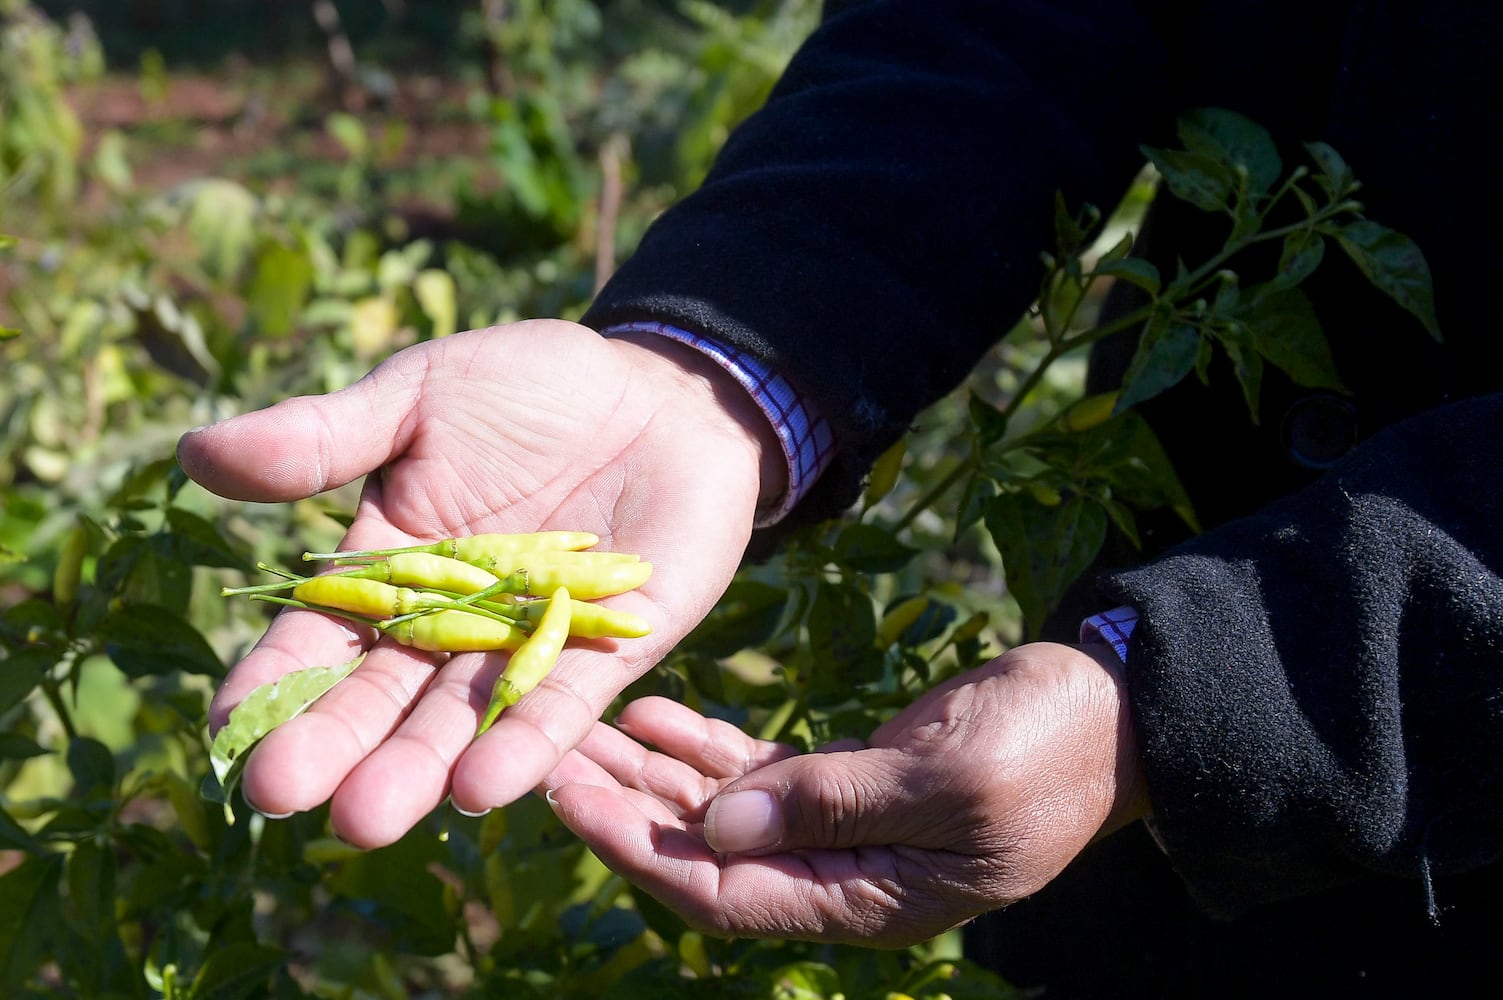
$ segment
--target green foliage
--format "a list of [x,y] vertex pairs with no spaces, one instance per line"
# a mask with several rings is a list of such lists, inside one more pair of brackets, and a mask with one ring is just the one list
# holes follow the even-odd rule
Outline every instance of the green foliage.
[[[516,4],[500,23],[476,10],[467,39],[500,55],[506,74],[477,81],[466,119],[485,130],[499,188],[456,187],[454,232],[414,239],[395,203],[402,128],[335,110],[319,120],[340,151],[333,171],[308,169],[296,193],[256,182],[255,170],[140,188],[130,139],[109,140],[84,160],[64,83],[93,72],[97,57],[19,0],[0,0],[0,217],[14,238],[0,241],[0,497],[0,994],[18,997],[578,996],[722,994],[751,997],[1006,997],[1009,988],[959,959],[953,935],[904,952],[705,938],[603,868],[536,799],[475,819],[440,809],[396,845],[362,854],[329,837],[326,810],[270,821],[248,810],[234,783],[247,747],[337,679],[338,667],[256,697],[212,745],[205,716],[214,685],[266,626],[262,607],[217,596],[262,562],[284,565],[338,543],[355,493],[290,505],[231,505],[186,484],[171,455],[186,428],[295,394],[340,388],[406,344],[525,315],[576,315],[590,297],[597,257],[627,251],[659,208],[700,178],[724,133],[758,104],[817,10],[813,2],[713,4]],[[706,620],[628,696],[664,692],[769,737],[807,746],[869,730],[929,686],[1032,632],[1113,527],[1134,539],[1136,512],[1163,506],[1196,523],[1172,468],[1134,407],[1226,352],[1256,417],[1257,386],[1267,364],[1308,385],[1340,388],[1320,331],[1298,289],[1335,242],[1381,288],[1434,329],[1424,260],[1405,238],[1361,216],[1356,181],[1333,149],[1309,145],[1310,165],[1287,171],[1257,126],[1208,111],[1185,120],[1181,149],[1144,151],[1165,189],[1227,219],[1226,247],[1170,276],[1131,254],[1131,228],[1154,187],[1145,182],[1113,217],[1061,205],[1037,306],[958,393],[880,463],[865,501],[841,520],[805,530],[768,563],[745,569]],[[1131,326],[1144,330],[1122,395],[1079,399],[1080,354],[1095,340]],[[1106,325],[1094,316],[1103,289],[1115,281],[1137,286],[1144,304]],[[1264,242],[1279,249],[1272,275],[1234,273],[1233,257]],[[172,68],[147,58],[138,87],[160,98],[172,89]],[[627,177],[608,224],[602,178],[610,161]]]
[[75,17],[65,30],[23,0],[6,0],[0,4],[0,190],[9,189],[9,196],[34,195],[53,207],[65,205],[77,194],[79,180],[76,164],[83,142],[82,126],[63,92],[67,84],[98,75],[103,69],[102,53],[88,20]]

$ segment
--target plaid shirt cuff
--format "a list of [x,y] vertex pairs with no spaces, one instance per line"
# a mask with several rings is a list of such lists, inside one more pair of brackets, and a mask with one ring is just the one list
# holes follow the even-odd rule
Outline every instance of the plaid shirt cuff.
[[1134,608],[1124,606],[1091,616],[1080,624],[1080,642],[1105,642],[1112,646],[1119,659],[1125,664],[1127,660],[1129,639],[1139,619],[1138,613]]
[[666,337],[698,350],[716,362],[747,390],[760,410],[767,416],[782,446],[786,462],[788,487],[780,498],[764,498],[758,509],[755,525],[761,528],[777,523],[804,497],[831,460],[834,450],[833,434],[829,422],[807,397],[803,396],[779,373],[759,359],[719,342],[667,324],[654,322],[629,322],[611,326],[601,332],[605,336],[627,332],[647,332]]

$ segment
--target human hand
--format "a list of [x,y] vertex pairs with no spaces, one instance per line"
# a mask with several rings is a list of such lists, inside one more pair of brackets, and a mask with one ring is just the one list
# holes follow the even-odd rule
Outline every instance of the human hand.
[[698,353],[663,338],[607,339],[576,324],[545,319],[459,334],[401,351],[342,392],[293,399],[190,432],[179,442],[179,460],[190,477],[223,497],[276,503],[308,497],[368,475],[344,548],[377,548],[490,531],[587,530],[601,536],[601,548],[635,552],[655,567],[645,586],[607,602],[646,618],[654,631],[646,638],[567,649],[546,680],[471,744],[491,683],[505,661],[504,654],[428,656],[310,610],[280,613],[254,648],[232,669],[210,707],[215,728],[250,690],[295,669],[344,662],[369,648],[360,666],[307,712],[266,735],[247,761],[241,785],[247,800],[267,815],[290,814],[330,801],[332,825],[343,839],[366,848],[393,842],[449,795],[457,808],[473,813],[505,804],[534,789],[627,684],[647,670],[705,615],[728,583],[746,546],[760,490],[781,490],[781,452],[747,393]]
[[625,707],[616,730],[601,724],[549,778],[549,797],[557,814],[609,867],[652,894],[698,928],[725,935],[820,940],[886,947],[908,946],[1034,893],[1058,874],[1090,841],[1147,813],[1120,671],[1108,647],[1035,643],[1020,647],[927,693],[873,734],[868,745],[838,744],[808,755],[751,736],[663,698],[642,699]]

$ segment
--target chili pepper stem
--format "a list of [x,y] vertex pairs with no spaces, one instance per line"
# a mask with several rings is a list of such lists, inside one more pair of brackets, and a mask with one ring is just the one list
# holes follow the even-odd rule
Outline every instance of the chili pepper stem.
[[274,596],[269,594],[252,594],[250,599],[307,610],[315,611],[371,627],[379,627],[380,623],[376,620],[365,616],[335,608],[318,605],[312,605],[302,601]]
[[263,593],[269,593],[289,589],[303,582],[307,579],[266,563],[258,562],[255,567],[260,571],[274,574],[284,578],[276,582],[237,588],[222,588],[221,596],[253,595]]
[[475,734],[477,737],[485,732],[496,720],[503,710],[513,705],[520,699],[522,692],[508,679],[503,676],[498,679],[493,689],[489,703]]

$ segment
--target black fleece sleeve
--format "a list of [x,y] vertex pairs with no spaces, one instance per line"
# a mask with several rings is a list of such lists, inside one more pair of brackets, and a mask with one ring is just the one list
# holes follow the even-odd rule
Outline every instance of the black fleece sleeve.
[[1503,858],[1503,530],[1503,395],[1489,395],[1438,409],[1377,434],[1313,486],[1256,514],[1193,539],[1153,563],[1108,578],[1107,597],[1136,606],[1143,615],[1128,658],[1128,683],[1158,836],[1176,867],[1205,906],[1225,915],[1374,872],[1420,878],[1467,870]]
[[669,321],[769,360],[832,419],[839,451],[833,466],[793,515],[802,521],[830,516],[849,506],[872,459],[909,428],[913,414],[958,386],[980,358],[1015,322],[1037,293],[1041,252],[1052,248],[1054,193],[1061,190],[1072,208],[1089,201],[1105,211],[1117,202],[1142,162],[1137,144],[1170,134],[1166,58],[1145,4],[1084,0],[1001,2],[994,0],[860,0],[835,6],[793,59],[765,107],[734,131],[701,188],[664,214],[598,297],[583,322],[598,329],[629,320]]

